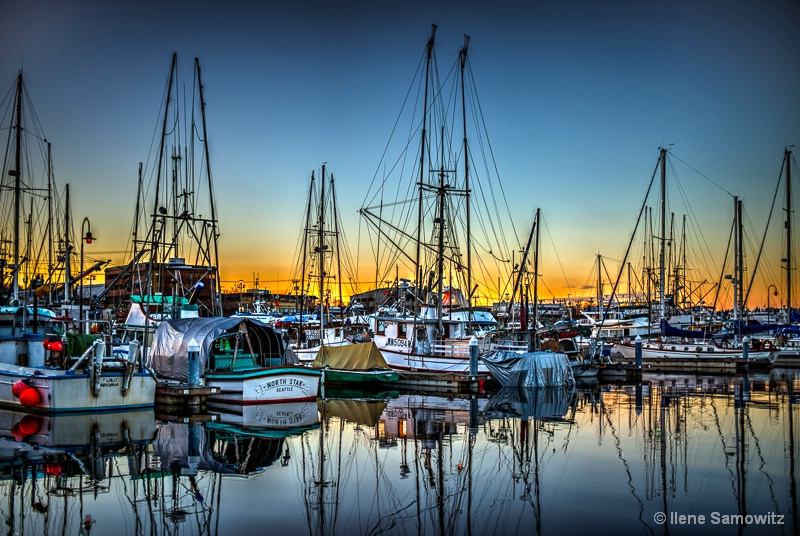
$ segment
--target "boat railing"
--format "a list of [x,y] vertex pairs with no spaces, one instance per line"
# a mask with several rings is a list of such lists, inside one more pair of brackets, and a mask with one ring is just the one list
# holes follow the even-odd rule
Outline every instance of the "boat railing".
[[[469,358],[469,340],[452,340],[448,341],[438,340],[434,341],[432,348],[433,355],[442,356],[464,358]],[[479,352],[482,353],[492,350],[498,350],[521,351],[525,352],[529,350],[527,343],[522,342],[504,341],[493,343],[488,342],[486,339],[478,339],[479,345]]]
[[469,341],[449,341],[437,340],[433,342],[432,349],[432,354],[436,356],[452,357],[465,358],[469,358]]

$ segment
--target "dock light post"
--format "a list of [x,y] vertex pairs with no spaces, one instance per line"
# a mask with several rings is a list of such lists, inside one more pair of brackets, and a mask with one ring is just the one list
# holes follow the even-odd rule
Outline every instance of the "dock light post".
[[[88,217],[84,217],[81,226],[81,232],[82,238],[80,252],[80,288],[79,311],[79,322],[83,320],[83,315],[84,287],[83,281],[84,277],[84,243],[91,244],[96,239],[91,232],[91,225]],[[84,332],[87,325],[88,324],[84,324]]]
[[770,321],[770,312],[771,314],[770,305],[770,289],[774,289],[774,296],[778,296],[777,288],[774,284],[770,284],[768,287],[767,298],[767,322],[769,325]]

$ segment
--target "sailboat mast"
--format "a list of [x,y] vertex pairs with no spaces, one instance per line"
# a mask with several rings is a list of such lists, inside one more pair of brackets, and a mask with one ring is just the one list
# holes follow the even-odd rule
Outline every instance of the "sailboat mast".
[[660,147],[661,169],[661,190],[660,209],[661,213],[660,228],[659,278],[659,293],[660,313],[662,318],[666,318],[667,314],[665,296],[665,258],[666,236],[666,149]]
[[320,343],[324,340],[323,336],[325,325],[325,303],[324,299],[325,279],[325,235],[324,231],[325,221],[325,163],[322,164],[320,197],[318,210],[317,241],[318,264],[319,276],[319,298],[320,320]]
[[603,302],[602,265],[602,257],[598,252],[597,257],[597,301],[598,314],[597,321],[602,323],[604,319]]
[[738,242],[738,249],[736,250],[737,260],[737,270],[736,274],[737,282],[737,300],[740,316],[744,316],[744,309],[745,305],[744,300],[744,269],[743,246],[743,230],[742,207],[742,201],[737,199],[736,206],[736,215]]
[[446,216],[445,217],[446,203],[446,191],[444,161],[444,126],[441,129],[441,144],[442,150],[440,170],[439,174],[438,199],[438,216],[439,222],[438,229],[437,252],[437,290],[439,299],[437,301],[437,326],[440,336],[443,336],[443,321],[442,317],[443,311],[442,303],[444,295],[443,283],[444,279],[444,240]]
[[734,261],[733,278],[733,293],[734,297],[733,310],[733,320],[739,320],[739,286],[740,282],[739,277],[739,262],[740,238],[738,218],[739,214],[738,209],[738,196],[733,196],[734,208],[734,227],[733,231],[734,235],[734,250],[733,257]]
[[[432,24],[432,31],[426,49],[427,56],[425,74],[425,83],[423,113],[421,135],[420,160],[419,196],[418,207],[418,219],[416,249],[416,277],[418,290],[422,283],[421,258],[422,224],[424,210],[423,203],[426,165],[425,161],[425,157],[427,153],[426,146],[428,97],[430,77],[430,68],[432,57],[435,35],[437,26]],[[419,300],[415,300],[415,319],[418,315],[419,309]],[[414,329],[414,338],[416,335],[416,329]]]
[[71,247],[70,243],[71,215],[69,183],[65,185],[65,216],[64,239],[64,303],[70,303],[71,299]]
[[13,257],[14,266],[12,274],[12,291],[13,301],[18,303],[19,295],[19,285],[18,276],[20,268],[20,249],[19,251],[20,232],[21,190],[22,184],[21,179],[22,171],[21,148],[22,99],[22,73],[21,69],[18,75],[16,101],[16,113],[15,136],[16,143],[15,152],[15,167],[13,174],[15,178],[14,187],[14,259]]
[[[340,247],[339,220],[338,215],[337,200],[334,187],[334,177],[331,173],[331,182],[330,182],[333,207],[333,223],[337,265],[337,272],[339,296],[339,303],[340,319],[342,319],[344,314],[343,307],[342,276],[341,264]],[[398,299],[400,297],[398,291]]]
[[149,304],[155,292],[154,271],[159,251],[159,241],[164,230],[162,225],[160,232],[157,227],[159,216],[160,190],[161,186],[164,152],[164,147],[167,134],[167,126],[171,100],[173,83],[177,60],[177,53],[173,53],[168,84],[159,150],[158,163],[154,200],[154,207],[152,215],[152,225],[151,248],[147,272],[146,297],[143,301],[145,305],[145,314],[149,315]]
[[791,162],[792,152],[788,147],[785,151],[786,184],[785,189],[786,197],[785,202],[786,220],[785,218],[786,237],[786,316],[787,314],[786,322],[791,324],[792,320],[791,312],[792,292],[792,222],[791,213],[792,215],[791,179]]
[[215,270],[216,270],[216,288],[212,300],[212,306],[218,315],[222,315],[221,298],[221,278],[219,272],[219,262],[217,244],[219,233],[217,226],[216,210],[210,160],[210,154],[206,132],[206,120],[205,103],[199,58],[195,58],[195,64],[198,80],[198,87],[200,103],[204,150],[206,161],[210,208],[211,212],[211,239],[213,242],[213,259],[209,256],[209,260],[213,260]]
[[540,229],[540,219],[541,209],[537,208],[536,212],[535,223],[536,227],[533,270],[534,268],[533,302],[533,319],[532,326],[534,334],[534,350],[539,350],[538,325],[538,287],[539,253]]
[[[48,141],[47,148],[48,155],[47,166],[48,166],[47,173],[48,180],[47,183],[47,204],[48,218],[47,231],[48,253],[48,265],[47,282],[52,288],[53,270],[53,246],[54,242],[53,237],[53,198],[52,191],[53,187],[52,164],[52,152],[51,145]],[[48,293],[48,301],[52,303],[52,295]]]
[[466,287],[467,291],[468,323],[470,327],[473,319],[471,300],[472,289],[471,278],[471,257],[472,253],[471,244],[471,211],[470,196],[469,155],[467,134],[466,111],[465,78],[465,68],[470,37],[467,35],[464,36],[464,45],[460,54],[461,80],[462,112],[463,138],[464,170],[464,180],[466,211],[466,246],[467,262]]
[[308,251],[308,235],[310,231],[311,203],[314,190],[314,171],[312,171],[306,213],[305,230],[303,234],[303,262],[301,276],[299,318],[299,324],[298,341],[302,341],[303,329],[303,315],[305,303],[305,282],[306,266]]

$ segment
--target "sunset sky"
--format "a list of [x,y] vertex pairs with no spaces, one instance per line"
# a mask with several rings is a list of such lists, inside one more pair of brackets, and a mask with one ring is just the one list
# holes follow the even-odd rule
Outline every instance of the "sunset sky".
[[[176,51],[183,80],[190,82],[194,57],[200,58],[205,89],[209,142],[220,226],[220,266],[224,288],[258,277],[260,287],[286,293],[310,175],[325,162],[335,177],[350,244],[364,234],[358,213],[431,30],[437,23],[436,54],[445,64],[454,60],[469,33],[471,62],[497,166],[524,244],[537,206],[544,216],[540,272],[547,287],[542,297],[593,294],[593,265],[599,253],[614,274],[624,254],[662,146],[671,148],[675,165],[670,171],[670,212],[696,220],[712,259],[703,261],[721,271],[732,217],[732,194],[743,198],[753,245],[763,236],[786,147],[800,142],[800,4],[792,0],[753,2],[748,0],[651,2],[635,1],[409,1],[131,2],[36,0],[5,0],[0,8],[0,89],[10,92],[20,68],[53,152],[56,181],[70,184],[74,217],[90,217],[98,241],[91,255],[124,265],[134,211],[138,162],[148,159],[172,54]],[[773,215],[763,275],[756,278],[753,306],[762,305],[770,283],[782,290],[780,210]],[[362,248],[357,262],[369,272],[368,248]]]

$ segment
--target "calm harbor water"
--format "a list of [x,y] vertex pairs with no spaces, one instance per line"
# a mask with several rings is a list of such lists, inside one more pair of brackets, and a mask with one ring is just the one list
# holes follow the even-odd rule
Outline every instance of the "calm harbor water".
[[240,415],[223,414],[210,423],[185,422],[150,411],[100,416],[35,417],[0,411],[0,510],[7,534],[365,534],[560,534],[590,531],[594,534],[800,534],[797,487],[800,476],[800,371],[778,369],[748,376],[647,375],[638,385],[578,385],[575,389],[501,390],[471,399],[391,393],[383,400],[328,399],[310,403],[251,407]]

